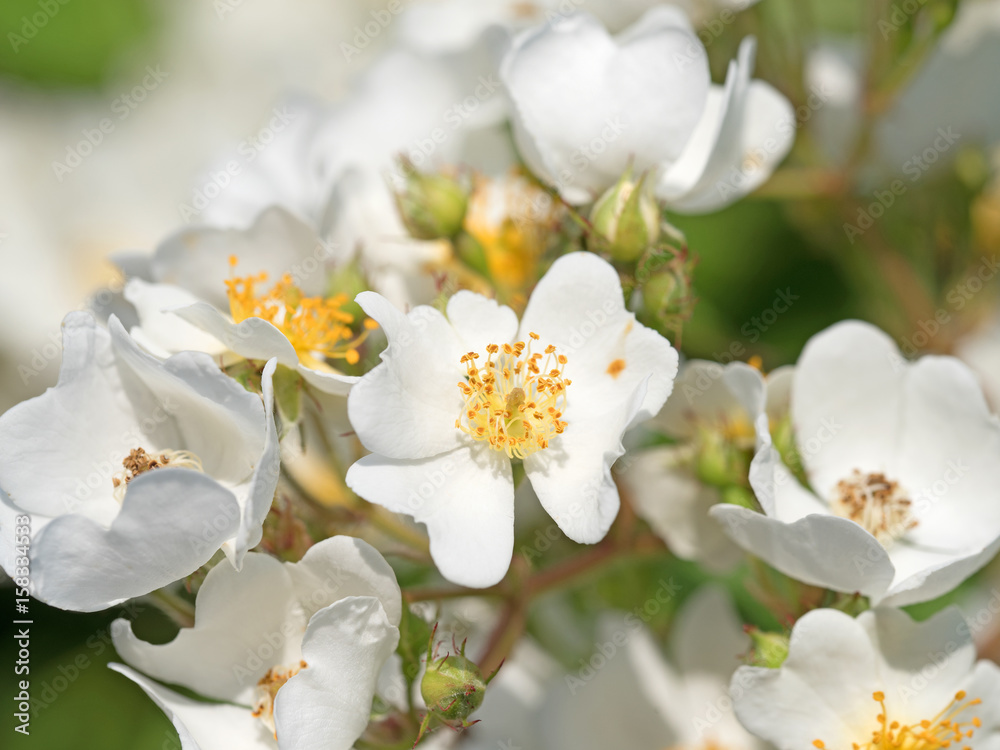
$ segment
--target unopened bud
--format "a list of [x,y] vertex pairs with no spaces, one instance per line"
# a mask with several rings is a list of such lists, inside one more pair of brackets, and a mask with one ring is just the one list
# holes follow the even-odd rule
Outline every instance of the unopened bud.
[[780,668],[787,658],[789,650],[789,638],[786,634],[764,632],[755,627],[748,627],[747,632],[753,644],[750,659],[752,665],[774,669]]
[[610,253],[615,260],[630,262],[637,260],[645,250],[656,242],[660,234],[660,220],[659,209],[647,182],[647,173],[636,182],[632,180],[630,167],[616,185],[605,192],[594,205],[591,214],[591,220],[594,230],[609,243]]
[[458,180],[448,175],[423,173],[404,163],[405,188],[395,195],[402,220],[413,237],[417,239],[428,240],[452,238],[461,230],[468,204],[467,190]]
[[706,484],[718,487],[744,484],[749,470],[749,459],[746,451],[737,446],[725,435],[715,430],[707,429],[701,432],[695,467],[698,478]]
[[429,709],[440,717],[447,720],[465,719],[482,705],[486,688],[486,683],[478,666],[460,654],[451,654],[429,663],[421,682],[421,694]]

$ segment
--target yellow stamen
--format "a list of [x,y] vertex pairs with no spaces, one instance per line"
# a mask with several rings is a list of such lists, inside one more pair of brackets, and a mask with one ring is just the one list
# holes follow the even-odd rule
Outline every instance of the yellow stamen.
[[[876,717],[877,728],[872,732],[870,742],[852,744],[855,750],[940,750],[953,746],[967,748],[958,744],[973,736],[975,728],[981,727],[981,720],[975,716],[959,720],[961,716],[974,707],[982,704],[980,699],[966,700],[966,691],[959,691],[948,705],[934,717],[905,725],[890,720],[885,704],[885,694],[881,691],[875,691],[872,696],[874,701],[879,704],[880,711]],[[825,750],[826,744],[817,738],[812,744],[819,750]]]
[[467,380],[458,384],[465,400],[461,417],[456,422],[456,427],[475,439],[488,441],[493,449],[506,452],[511,458],[524,458],[547,447],[552,437],[563,432],[568,424],[562,418],[566,402],[565,390],[572,382],[564,377],[565,357],[555,353],[555,346],[545,348],[546,360],[541,364],[543,354],[531,352],[531,342],[539,340],[538,334],[531,333],[529,342],[487,346],[488,359],[481,368],[474,362],[481,357],[476,351],[463,355],[460,362],[467,367]]
[[835,495],[831,503],[831,509],[835,514],[858,523],[884,545],[890,544],[901,537],[918,523],[911,513],[912,503],[898,483],[889,479],[882,472],[864,473],[855,469],[850,477],[839,482],[835,490]]
[[123,471],[119,472],[112,477],[113,495],[119,504],[123,501],[128,483],[137,476],[152,470],[168,466],[175,468],[186,468],[203,472],[203,466],[200,458],[194,453],[184,450],[165,450],[151,455],[144,449],[139,447],[131,450],[129,454],[122,460]]
[[[231,315],[235,322],[239,323],[249,318],[259,318],[267,321],[280,330],[293,346],[303,363],[315,369],[325,365],[319,359],[341,358],[353,365],[361,359],[357,349],[376,325],[366,319],[361,335],[355,336],[351,328],[354,316],[340,309],[350,302],[345,294],[339,294],[329,298],[305,297],[295,284],[290,274],[283,275],[268,292],[260,292],[257,286],[269,280],[266,273],[228,279],[226,283]],[[228,260],[234,269],[238,262],[234,255]]]
[[252,713],[254,717],[259,719],[267,726],[277,740],[274,718],[274,700],[281,687],[301,670],[308,667],[306,661],[300,661],[298,666],[285,669],[281,668],[271,668],[257,684],[257,696]]

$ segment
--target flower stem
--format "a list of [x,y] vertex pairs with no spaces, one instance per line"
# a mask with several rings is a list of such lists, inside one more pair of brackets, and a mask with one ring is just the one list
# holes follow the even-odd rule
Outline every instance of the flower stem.
[[169,617],[174,622],[182,628],[188,628],[194,626],[195,616],[195,610],[194,605],[176,594],[164,589],[160,589],[150,593],[145,597],[154,605]]

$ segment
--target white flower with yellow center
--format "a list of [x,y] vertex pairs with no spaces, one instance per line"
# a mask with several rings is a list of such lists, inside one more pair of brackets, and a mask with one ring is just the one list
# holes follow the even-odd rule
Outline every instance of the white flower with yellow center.
[[621,438],[626,428],[655,414],[671,391],[678,355],[663,337],[638,323],[625,307],[617,272],[593,254],[575,253],[558,259],[534,290],[519,326],[515,312],[472,292],[459,292],[450,299],[446,314],[421,306],[404,315],[376,293],[364,292],[357,301],[383,327],[389,342],[381,364],[362,378],[348,398],[349,418],[363,444],[374,453],[352,465],[346,483],[362,497],[427,524],[432,556],[444,576],[459,584],[481,587],[500,581],[509,566],[513,544],[513,488],[511,459],[519,459],[543,507],[571,540],[594,544],[604,536],[618,512],[619,497],[609,469],[622,452]]
[[708,511],[724,499],[724,489],[746,485],[746,469],[759,441],[758,430],[768,432],[770,422],[780,420],[787,409],[787,394],[792,368],[781,368],[765,379],[757,369],[738,361],[725,365],[693,359],[682,366],[673,391],[660,413],[643,427],[674,439],[675,443],[633,452],[619,476],[629,490],[637,511],[679,558],[697,561],[715,571],[731,570],[744,556]]
[[945,609],[923,622],[915,622],[899,609],[875,608],[854,619],[838,610],[816,609],[798,620],[792,632],[788,657],[779,669],[741,667],[734,676],[730,688],[738,717],[748,730],[782,750],[981,750],[995,747],[1000,740],[1000,669],[990,661],[978,661],[968,626],[956,608]]
[[[157,646],[138,639],[127,622],[119,619],[111,626],[115,649],[131,667],[111,666],[137,683],[170,716],[184,747],[194,750],[253,750],[296,749],[349,750],[368,725],[379,675],[397,646],[402,603],[393,571],[373,547],[360,540],[338,535],[312,546],[299,563],[282,563],[263,554],[249,553],[241,573],[220,565],[210,571],[197,596],[194,627],[183,629],[172,642]],[[194,700],[165,687],[153,679],[186,688],[217,703]]]
[[358,361],[357,347],[366,334],[342,308],[350,301],[343,295],[325,295],[331,261],[336,260],[332,247],[325,246],[305,224],[280,207],[263,210],[252,226],[244,230],[201,227],[182,231],[164,240],[152,257],[140,264],[135,256],[128,259],[128,267],[142,271],[146,278],[134,277],[126,285],[125,296],[136,308],[140,323],[131,334],[150,351],[163,356],[176,351],[195,350],[221,356],[228,351],[246,359],[265,360],[276,358],[279,364],[298,371],[307,382],[324,392],[344,395],[356,379],[337,370],[339,363]]
[[990,412],[974,375],[961,362],[949,357],[926,356],[913,363],[905,361],[890,338],[869,324],[848,320],[810,339],[794,371],[791,396],[791,416],[797,450],[810,488],[797,482],[768,439],[754,458],[749,477],[764,513],[733,506],[716,505],[711,511],[734,541],[787,575],[807,583],[899,606],[932,599],[948,592],[993,558],[1000,546],[1000,504],[996,503],[1000,473],[1000,420]]
[[[187,352],[161,362],[142,352],[113,315],[104,331],[88,313],[72,313],[63,323],[63,357],[58,384],[42,395],[18,405],[0,417],[0,492],[10,498],[3,505],[0,529],[10,536],[15,515],[30,515],[33,537],[31,548],[32,595],[65,609],[93,611],[154,590],[196,571],[221,548],[238,570],[247,551],[261,540],[262,524],[271,506],[280,468],[272,404],[271,377],[276,363],[269,362],[262,375],[263,400],[221,373],[209,355]],[[5,569],[13,575],[13,560],[3,559]]]
[[750,79],[755,55],[755,40],[745,39],[722,87],[711,83],[706,52],[686,17],[678,8],[663,5],[650,9],[641,19],[614,38],[591,14],[577,13],[519,35],[504,60],[500,72],[512,100],[514,135],[522,158],[537,176],[574,204],[590,203],[614,185],[630,165],[638,172],[653,170],[656,196],[675,210],[690,213],[714,212],[747,194],[765,181],[792,147],[795,129],[794,111],[787,99],[767,83]]

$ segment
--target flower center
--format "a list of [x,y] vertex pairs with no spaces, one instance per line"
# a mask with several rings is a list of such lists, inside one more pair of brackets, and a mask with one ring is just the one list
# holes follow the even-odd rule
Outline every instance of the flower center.
[[301,660],[298,665],[290,668],[270,668],[257,685],[257,697],[254,704],[252,715],[266,725],[277,740],[274,718],[274,700],[281,687],[301,670],[307,668],[307,663]]
[[911,511],[912,502],[896,481],[890,480],[881,472],[863,473],[856,469],[848,479],[841,480],[837,485],[831,508],[836,515],[855,521],[882,543],[892,543],[918,524]]
[[131,450],[122,462],[123,470],[112,477],[115,498],[119,504],[123,501],[128,483],[137,476],[146,472],[167,466],[192,469],[203,473],[203,466],[200,458],[194,453],[184,450],[167,450],[151,455],[144,449],[140,447]]
[[[871,740],[863,744],[853,743],[853,750],[940,750],[973,737],[974,730],[981,727],[981,720],[976,716],[968,717],[967,712],[981,703],[981,699],[966,700],[966,691],[959,691],[948,705],[934,717],[903,726],[897,721],[889,721],[884,703],[885,697],[883,691],[875,691],[872,698],[881,706],[881,711],[876,717],[878,728],[872,732]],[[825,743],[819,738],[812,743],[819,750],[825,750]],[[967,745],[962,745],[962,750],[971,750]]]
[[572,383],[562,375],[568,358],[557,354],[554,346],[549,345],[545,350],[545,364],[540,364],[544,354],[531,352],[531,342],[540,339],[536,333],[529,333],[530,341],[501,345],[491,344],[485,348],[489,356],[482,368],[476,364],[479,354],[472,351],[462,356],[461,361],[467,367],[467,381],[458,384],[465,399],[462,415],[456,422],[456,427],[477,440],[486,440],[496,450],[505,452],[512,458],[524,458],[546,447],[552,437],[563,432],[567,425],[561,418],[566,402],[565,389]]
[[[355,337],[351,327],[355,317],[341,309],[348,301],[347,295],[339,294],[329,298],[304,296],[289,274],[283,275],[267,293],[259,292],[257,285],[268,281],[268,275],[263,272],[253,276],[229,278],[226,283],[232,318],[237,323],[252,317],[265,320],[278,328],[289,341],[305,364],[314,367],[323,363],[315,358],[342,358],[350,364],[356,364],[360,358],[357,348],[365,339],[369,331],[378,325],[365,319],[363,332]],[[234,255],[229,260],[232,269],[238,262]]]

